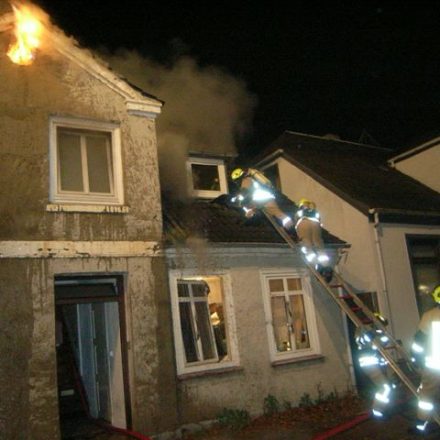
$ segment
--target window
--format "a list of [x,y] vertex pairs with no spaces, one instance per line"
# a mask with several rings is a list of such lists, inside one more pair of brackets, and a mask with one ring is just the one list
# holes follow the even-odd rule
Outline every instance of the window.
[[276,163],[264,169],[264,173],[265,175],[278,190],[281,190],[281,182],[279,172],[278,164]]
[[303,357],[319,354],[319,344],[313,304],[311,294],[310,280],[304,273],[298,272],[267,272],[262,274],[264,301],[268,335],[272,362]]
[[227,181],[225,173],[225,166],[223,160],[202,158],[191,158],[187,163],[187,168],[189,179],[189,183],[190,191],[193,196],[204,198],[215,198],[222,194],[227,193]]
[[58,203],[99,204],[123,204],[122,174],[120,136],[120,128],[114,124],[67,118],[52,118],[50,128],[51,187],[50,201]]
[[195,277],[182,278],[172,277],[171,290],[173,309],[173,318],[178,374],[198,372],[238,365],[238,357],[236,340],[232,337],[234,324],[231,309],[231,297],[227,298],[225,293],[230,291],[225,285],[229,284],[227,277],[222,276]]
[[434,236],[407,236],[407,245],[412,268],[412,272],[418,308],[420,315],[434,306],[431,294],[433,290],[440,282],[440,237]]

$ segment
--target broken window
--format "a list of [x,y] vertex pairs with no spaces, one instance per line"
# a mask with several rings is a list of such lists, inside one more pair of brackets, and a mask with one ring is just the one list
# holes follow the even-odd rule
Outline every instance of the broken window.
[[190,191],[193,196],[204,198],[215,198],[222,194],[227,193],[227,182],[223,160],[219,159],[205,158],[190,158],[187,165],[189,180]]
[[230,337],[232,322],[231,316],[227,316],[225,296],[222,277],[218,276],[208,276],[195,278],[182,278],[176,279],[176,287],[173,312],[174,313],[177,356],[179,373],[206,370],[231,365],[236,361],[235,348],[231,348],[233,342]]
[[122,179],[119,138],[119,128],[112,124],[108,124],[62,118],[54,118],[51,122],[51,201],[67,203],[122,204]]
[[268,332],[272,349],[272,360],[309,355],[318,353],[319,349],[317,338],[316,323],[307,279],[299,274],[287,274],[273,275],[265,274],[265,307],[269,325]]

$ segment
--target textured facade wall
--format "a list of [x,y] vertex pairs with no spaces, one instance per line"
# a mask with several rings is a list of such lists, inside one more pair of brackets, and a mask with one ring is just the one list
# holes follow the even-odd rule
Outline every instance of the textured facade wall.
[[[0,352],[0,438],[11,439],[57,439],[59,435],[56,366],[54,277],[58,274],[110,275],[115,273],[124,275],[125,287],[129,374],[133,428],[148,433],[174,428],[175,386],[166,273],[163,257],[124,255],[119,259],[111,256],[120,253],[116,243],[156,243],[161,240],[162,228],[155,125],[154,119],[128,114],[124,98],[90,73],[54,50],[48,41],[44,42],[31,66],[17,66],[7,58],[6,53],[11,37],[10,31],[0,34],[0,213],[0,240],[4,245],[0,250]],[[124,197],[128,213],[48,212],[49,194],[49,121],[51,116],[74,117],[119,124],[121,131]],[[100,241],[109,244],[103,254],[90,258],[73,255],[63,258],[37,249],[33,258],[25,258],[17,241],[35,247],[34,242],[47,243],[86,242],[98,250]],[[0,11],[7,12],[2,0]],[[113,242],[116,249],[108,249]]]
[[313,299],[316,316],[321,352],[324,358],[275,366],[271,364],[263,301],[264,292],[260,276],[262,269],[292,269],[304,267],[301,258],[289,251],[280,254],[262,251],[259,255],[241,249],[241,255],[233,251],[229,254],[212,256],[208,254],[203,266],[199,266],[196,260],[185,259],[186,266],[182,268],[179,260],[171,259],[171,267],[184,270],[201,267],[200,275],[209,274],[216,270],[227,272],[231,277],[232,298],[236,325],[240,363],[240,370],[215,374],[209,374],[179,380],[178,391],[178,408],[181,423],[214,418],[224,407],[245,409],[254,414],[262,413],[264,399],[269,394],[273,395],[281,402],[288,401],[297,406],[302,395],[307,392],[315,399],[318,394],[318,386],[326,394],[336,390],[342,393],[351,387],[351,380],[345,340],[344,328],[339,309],[328,295],[320,286],[313,283]]
[[88,258],[80,259],[60,258],[38,259],[1,259],[0,270],[2,289],[0,315],[1,330],[0,347],[2,352],[0,374],[0,389],[2,397],[0,404],[0,426],[7,435],[0,438],[35,439],[58,439],[58,406],[56,370],[54,278],[57,274],[105,275],[124,274],[125,294],[125,315],[127,326],[128,353],[131,406],[134,428],[145,433],[159,432],[175,427],[175,374],[173,360],[171,321],[164,260],[160,257],[142,258]]
[[[5,54],[9,41],[8,33],[0,34],[0,69],[2,73],[0,85],[0,186],[3,192],[0,201],[0,240],[159,240],[161,232],[160,202],[155,125],[154,120],[128,114],[124,99],[90,74],[49,47],[43,48],[31,66],[20,66],[13,64]],[[122,154],[125,203],[129,208],[129,213],[122,215],[46,212],[49,199],[49,116],[69,116],[121,124]]]

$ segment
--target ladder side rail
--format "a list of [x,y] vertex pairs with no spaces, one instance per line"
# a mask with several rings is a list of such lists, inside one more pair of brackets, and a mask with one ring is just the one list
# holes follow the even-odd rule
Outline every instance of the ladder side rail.
[[[353,291],[340,274],[335,273],[334,275],[339,283],[349,294],[357,306],[361,308],[362,312],[370,319],[374,322],[374,325],[382,331],[384,335],[386,335],[391,342],[394,348],[401,357],[412,366],[411,357],[403,347],[394,337],[389,331],[383,324],[365,304]],[[416,371],[412,368],[416,373]]]

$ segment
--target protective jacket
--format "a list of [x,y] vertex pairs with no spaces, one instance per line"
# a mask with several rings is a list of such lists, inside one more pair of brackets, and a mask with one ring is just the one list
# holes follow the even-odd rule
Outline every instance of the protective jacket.
[[419,431],[424,432],[431,418],[435,407],[435,403],[440,385],[440,306],[438,305],[423,314],[418,327],[411,349],[413,356],[418,362],[419,366],[422,368],[421,383],[418,389],[418,408],[417,415],[418,419],[416,427]]

